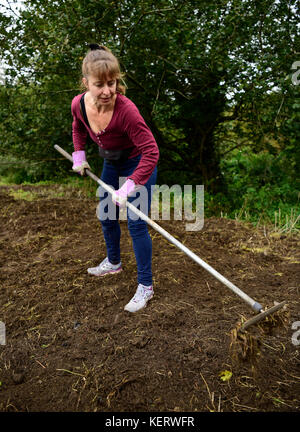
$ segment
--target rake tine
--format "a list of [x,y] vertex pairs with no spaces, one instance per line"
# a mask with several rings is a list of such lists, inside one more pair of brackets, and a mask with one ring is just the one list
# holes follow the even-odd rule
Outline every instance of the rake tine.
[[284,302],[279,303],[263,312],[259,312],[259,314],[248,320],[243,324],[240,330],[243,331],[244,331],[250,326],[254,324],[255,324],[263,319],[267,316],[274,313],[285,306],[287,302],[286,301],[282,301]]

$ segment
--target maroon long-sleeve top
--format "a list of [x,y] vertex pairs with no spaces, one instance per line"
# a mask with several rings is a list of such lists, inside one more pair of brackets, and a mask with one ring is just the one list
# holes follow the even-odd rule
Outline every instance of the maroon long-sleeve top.
[[157,164],[159,157],[159,150],[154,137],[135,104],[125,96],[118,93],[116,99],[112,118],[105,130],[95,134],[85,120],[80,107],[80,100],[83,94],[79,94],[72,100],[71,109],[73,117],[72,129],[74,149],[76,151],[81,150],[85,150],[86,141],[88,136],[104,150],[123,150],[132,148],[129,158],[133,158],[141,154],[141,158],[137,167],[133,173],[128,178],[132,179],[136,184],[144,185],[150,177]]

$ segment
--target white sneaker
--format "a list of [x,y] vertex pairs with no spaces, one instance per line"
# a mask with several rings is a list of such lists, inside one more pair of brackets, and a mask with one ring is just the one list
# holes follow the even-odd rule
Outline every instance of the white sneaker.
[[141,309],[145,307],[148,301],[153,297],[154,293],[151,285],[151,289],[150,289],[141,284],[139,284],[136,292],[134,296],[130,301],[124,308],[124,310],[131,312],[136,312]]
[[118,264],[114,265],[110,263],[107,257],[96,267],[90,268],[89,267],[87,271],[90,275],[99,276],[104,276],[109,274],[118,273],[122,271],[122,267],[121,262]]

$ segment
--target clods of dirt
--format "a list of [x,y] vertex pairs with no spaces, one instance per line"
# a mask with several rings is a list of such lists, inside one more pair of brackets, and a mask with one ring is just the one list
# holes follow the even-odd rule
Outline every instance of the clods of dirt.
[[268,232],[237,221],[220,218],[206,219],[202,231],[185,231],[185,221],[156,221],[164,228],[228,279],[266,307],[287,299],[287,309],[250,328],[243,335],[236,331],[241,323],[254,315],[248,305],[187,256],[150,227],[149,231],[153,242],[153,270],[155,295],[146,308],[133,315],[123,309],[137,288],[136,262],[126,221],[121,221],[121,246],[124,272],[104,278],[95,278],[87,274],[87,268],[98,264],[106,255],[105,245],[99,222],[96,217],[97,200],[85,198],[79,190],[71,189],[45,186],[1,186],[0,190],[1,210],[0,254],[1,260],[0,320],[6,325],[6,345],[0,345],[0,411],[270,411],[298,411],[300,405],[299,354],[295,323],[300,321],[299,298],[299,236]]

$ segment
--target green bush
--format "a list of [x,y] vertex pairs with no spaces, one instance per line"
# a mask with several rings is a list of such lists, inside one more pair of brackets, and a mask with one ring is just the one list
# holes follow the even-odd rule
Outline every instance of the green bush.
[[257,154],[239,151],[230,160],[223,160],[222,165],[223,174],[227,183],[228,191],[226,198],[214,197],[213,202],[217,200],[224,205],[224,210],[230,217],[234,217],[238,214],[241,217],[245,217],[256,223],[259,221],[275,223],[275,212],[280,211],[283,218],[290,217],[291,213],[295,214],[299,213],[299,183],[295,167],[291,165],[283,151],[276,156],[266,152],[262,152]]

